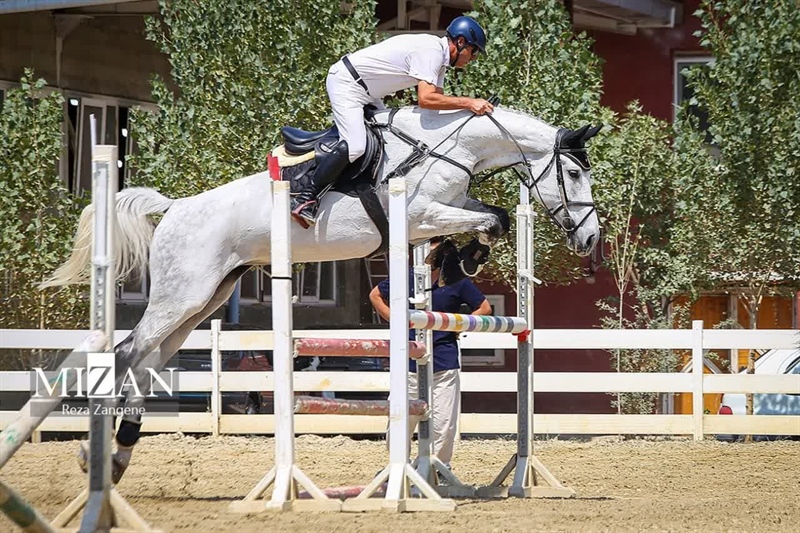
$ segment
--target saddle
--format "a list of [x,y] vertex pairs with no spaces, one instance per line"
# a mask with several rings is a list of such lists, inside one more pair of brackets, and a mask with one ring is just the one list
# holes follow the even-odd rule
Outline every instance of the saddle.
[[[384,158],[384,144],[381,130],[373,118],[378,109],[368,105],[365,109],[365,120],[367,135],[366,153],[344,169],[337,181],[317,196],[320,201],[330,190],[353,197],[358,197],[366,211],[378,228],[382,236],[382,244],[373,254],[385,253],[388,248],[388,220],[375,191]],[[297,194],[306,188],[314,173],[339,139],[338,128],[334,125],[321,131],[308,131],[284,125],[280,130],[284,143],[274,149],[268,158],[269,171],[273,180],[290,181],[290,194]]]
[[[282,127],[280,131],[284,144],[273,150],[272,156],[277,158],[279,178],[284,181],[291,181],[291,193],[299,192],[339,139],[339,133],[336,124],[328,128],[320,131],[308,131],[288,126]],[[374,121],[375,108],[368,106],[365,110],[365,123],[367,127],[367,142],[365,154],[347,166],[338,179],[329,190],[334,190],[353,197],[358,196],[357,186],[362,180],[371,186],[375,185],[383,159],[383,139]],[[274,174],[272,179],[278,179]],[[326,191],[319,196],[325,195]]]

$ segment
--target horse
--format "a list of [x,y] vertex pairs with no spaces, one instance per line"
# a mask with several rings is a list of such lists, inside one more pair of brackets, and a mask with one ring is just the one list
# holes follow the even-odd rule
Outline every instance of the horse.
[[[567,243],[576,254],[588,255],[599,239],[600,228],[591,193],[590,169],[585,144],[601,128],[585,126],[575,131],[554,127],[528,114],[498,106],[491,115],[476,116],[466,111],[446,112],[407,107],[375,113],[373,121],[387,130],[383,136],[383,163],[377,172],[376,193],[385,211],[388,203],[387,176],[421,146],[430,147],[403,176],[407,180],[409,238],[412,245],[434,237],[477,232],[480,243],[489,247],[510,230],[510,217],[505,210],[467,197],[471,177],[489,169],[515,167],[535,198],[565,233]],[[150,293],[145,313],[128,337],[115,347],[117,374],[130,367],[137,373],[149,367],[160,371],[194,329],[229,298],[238,280],[251,266],[270,264],[271,222],[272,203],[267,172],[244,177],[194,196],[171,200],[152,188],[134,187],[121,190],[116,197],[115,253],[118,279],[124,279],[134,272],[146,273],[149,265]],[[331,190],[320,200],[317,224],[307,230],[292,223],[292,259],[298,263],[365,258],[382,244],[380,231],[357,199]],[[58,286],[88,282],[93,204],[82,211],[71,255],[42,286]],[[128,465],[134,444],[138,441],[141,421],[139,417],[122,417],[116,436],[113,481],[117,482]],[[126,405],[137,402],[129,396]]]

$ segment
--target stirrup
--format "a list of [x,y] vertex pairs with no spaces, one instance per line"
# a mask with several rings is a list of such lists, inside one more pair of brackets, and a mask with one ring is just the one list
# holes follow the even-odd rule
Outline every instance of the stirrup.
[[313,212],[313,206],[316,202],[316,200],[310,200],[294,208],[291,214],[294,219],[305,229],[307,229],[316,224],[316,219]]

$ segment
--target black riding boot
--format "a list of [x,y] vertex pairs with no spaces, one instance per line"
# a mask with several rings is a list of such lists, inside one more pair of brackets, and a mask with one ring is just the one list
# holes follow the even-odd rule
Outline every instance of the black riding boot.
[[315,216],[317,197],[328,185],[334,183],[349,162],[347,141],[339,140],[322,160],[312,176],[308,187],[292,198],[291,203],[292,215],[304,228],[314,225],[316,221]]

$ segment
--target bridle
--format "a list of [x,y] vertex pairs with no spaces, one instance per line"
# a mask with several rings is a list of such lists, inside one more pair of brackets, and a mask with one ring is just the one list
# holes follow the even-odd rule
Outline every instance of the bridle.
[[[473,114],[433,148],[407,134],[392,124],[394,116],[398,110],[392,109],[387,124],[377,124],[373,123],[373,127],[385,129],[413,147],[412,153],[384,178],[383,183],[396,176],[403,176],[429,156],[442,160],[467,173],[470,179],[469,189],[474,185],[479,185],[504,170],[512,169],[522,184],[535,192],[545,209],[549,217],[568,237],[572,237],[596,210],[594,202],[581,202],[568,200],[560,155],[564,155],[585,170],[589,170],[588,162],[584,163],[573,154],[586,152],[586,148],[562,148],[561,143],[563,137],[569,130],[562,128],[557,131],[556,137],[550,160],[538,176],[534,178],[532,165],[514,136],[490,114],[485,115],[505,134],[513,141],[522,158],[521,162],[495,169],[484,175],[476,176],[464,165],[446,156],[435,151],[441,145],[460,131],[469,121],[477,116]],[[551,209],[546,206],[538,185],[548,174],[554,164],[556,168],[556,177],[559,190],[560,204]],[[577,225],[568,212],[571,207],[591,207]],[[496,100],[494,96],[489,101],[496,105]],[[519,167],[524,167],[525,173],[521,171]],[[556,216],[563,211],[563,217]]]
[[[491,115],[486,115],[494,124],[513,141],[522,158],[520,163],[498,168],[485,175],[475,179],[475,183],[479,185],[496,174],[510,168],[514,171],[520,182],[530,190],[534,190],[545,209],[549,217],[568,237],[572,237],[596,210],[595,204],[591,202],[582,202],[568,200],[560,155],[564,155],[574,162],[584,170],[590,170],[589,166],[572,154],[579,153],[586,153],[586,148],[564,148],[560,145],[564,135],[571,130],[560,128],[557,132],[551,158],[538,176],[534,178],[532,165],[514,136]],[[551,209],[546,206],[544,199],[539,189],[539,184],[548,174],[554,164],[556,168],[556,176],[559,192],[560,204]],[[569,213],[569,207],[587,207],[591,208],[576,225]],[[524,168],[527,176],[519,169],[520,166]],[[565,212],[561,218],[557,216],[561,211]]]

